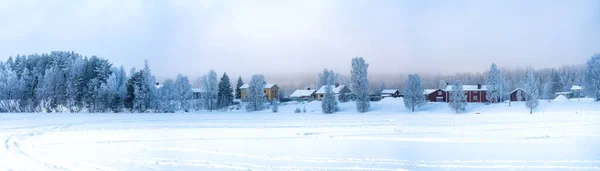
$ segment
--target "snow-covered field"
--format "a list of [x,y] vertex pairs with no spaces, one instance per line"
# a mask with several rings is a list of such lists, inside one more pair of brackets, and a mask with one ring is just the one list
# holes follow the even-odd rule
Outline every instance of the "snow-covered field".
[[[0,170],[324,170],[600,170],[600,103],[586,101],[569,101],[541,102],[540,108],[531,116],[521,103],[485,105],[472,103],[464,114],[452,114],[445,103],[430,103],[414,113],[407,113],[400,99],[386,99],[372,104],[372,111],[364,114],[354,113],[353,103],[341,103],[341,112],[329,115],[320,113],[319,108],[320,103],[292,104],[280,107],[280,113],[273,114],[267,111],[251,113],[237,112],[209,112],[189,114],[0,114],[0,138],[3,144],[0,150]],[[293,113],[294,108],[306,106],[308,113]]]

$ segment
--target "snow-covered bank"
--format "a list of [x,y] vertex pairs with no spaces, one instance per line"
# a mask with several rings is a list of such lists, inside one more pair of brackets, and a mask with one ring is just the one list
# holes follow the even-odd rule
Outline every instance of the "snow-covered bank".
[[[510,170],[600,170],[600,104],[593,102],[542,102],[539,110],[531,116],[522,104],[500,104],[494,105],[470,104],[466,113],[453,115],[445,103],[430,103],[415,113],[408,113],[397,99],[388,99],[373,104],[371,113],[355,114],[353,103],[341,103],[342,112],[332,114],[320,114],[318,103],[306,103],[307,110],[315,110],[314,113],[293,113],[293,109],[301,105],[286,105],[281,107],[280,113],[271,113],[267,110],[253,113],[237,112],[211,112],[188,114],[0,114],[0,138],[4,144],[0,150],[0,170]],[[480,110],[484,114],[472,114]]]

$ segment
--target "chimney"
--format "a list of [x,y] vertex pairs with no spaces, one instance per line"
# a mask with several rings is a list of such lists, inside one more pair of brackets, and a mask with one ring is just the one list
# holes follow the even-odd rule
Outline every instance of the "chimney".
[[338,88],[339,87],[339,83],[335,83],[335,88]]
[[307,90],[311,90],[310,86],[309,88],[308,86]]
[[477,84],[477,89],[481,89],[482,87],[482,85],[481,84]]
[[156,85],[160,85],[160,83],[158,82],[156,82]]

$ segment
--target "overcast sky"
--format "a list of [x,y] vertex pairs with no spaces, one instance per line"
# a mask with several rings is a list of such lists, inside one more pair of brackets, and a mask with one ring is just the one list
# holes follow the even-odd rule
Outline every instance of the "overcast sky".
[[530,65],[537,68],[575,64],[583,64],[593,53],[600,53],[600,0],[560,0],[556,1],[540,0],[459,1],[337,0],[191,0],[187,1],[147,0],[99,0],[95,1],[73,0],[0,0],[0,60],[19,54],[45,53],[55,50],[74,51],[88,56],[95,55],[108,59],[115,64],[127,67],[142,67],[144,58],[149,60],[154,73],[158,78],[173,77],[179,72],[194,77],[205,73],[210,69],[235,75],[248,76],[255,73],[289,75],[297,73],[316,73],[325,68],[330,68],[342,73],[349,73],[351,57],[363,56],[370,65],[370,73],[435,73],[478,72],[488,69],[491,63],[495,62],[502,67],[522,67]]

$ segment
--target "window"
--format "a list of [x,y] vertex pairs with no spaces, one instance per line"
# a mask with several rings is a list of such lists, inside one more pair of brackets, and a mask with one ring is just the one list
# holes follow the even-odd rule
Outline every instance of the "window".
[[438,91],[438,96],[441,96],[442,95],[442,91]]
[[474,101],[477,101],[479,99],[477,98],[479,97],[475,96],[473,97]]
[[436,97],[436,102],[444,102],[443,97]]

